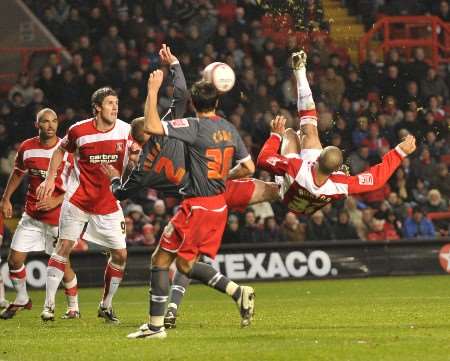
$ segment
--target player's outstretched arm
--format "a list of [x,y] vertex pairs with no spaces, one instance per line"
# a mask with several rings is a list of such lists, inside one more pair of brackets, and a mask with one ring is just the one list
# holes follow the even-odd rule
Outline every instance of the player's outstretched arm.
[[164,130],[157,108],[158,92],[161,86],[163,79],[163,72],[158,69],[150,74],[148,81],[148,92],[145,104],[144,115],[144,131],[152,134],[159,135],[165,135]]
[[404,158],[414,152],[416,148],[416,140],[414,136],[408,135],[402,142],[384,156],[382,162],[370,168],[366,171],[355,176],[337,175],[332,176],[334,181],[348,184],[348,192],[350,195],[368,192],[376,190],[385,185],[385,184],[400,165],[403,159]]
[[286,119],[282,116],[278,116],[271,121],[271,129],[272,133],[263,146],[258,156],[257,162],[257,166],[266,170],[276,175],[284,175],[288,171],[289,165],[289,159],[283,156],[278,153],[283,135],[285,131],[285,127]]
[[188,98],[188,91],[186,81],[181,66],[177,57],[171,53],[171,49],[165,44],[163,44],[159,54],[163,64],[166,64],[170,66],[170,71],[173,78],[174,92],[172,102],[169,110],[162,118],[162,120],[168,120],[169,116],[173,119],[181,118],[184,114],[186,109],[186,105]]
[[47,173],[46,179],[39,185],[36,191],[38,201],[40,201],[51,196],[55,188],[55,178],[56,180],[58,170],[61,164],[65,154],[66,150],[60,146],[53,152],[53,154],[49,166]]

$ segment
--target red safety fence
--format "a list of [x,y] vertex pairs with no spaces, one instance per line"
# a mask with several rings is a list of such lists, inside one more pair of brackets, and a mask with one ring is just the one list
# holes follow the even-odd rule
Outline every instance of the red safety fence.
[[360,63],[365,61],[369,50],[382,51],[385,55],[391,48],[398,48],[409,59],[414,48],[421,47],[426,50],[429,57],[427,60],[434,68],[443,63],[450,63],[450,24],[435,16],[384,16],[378,20],[368,32],[360,39],[359,50],[359,57]]

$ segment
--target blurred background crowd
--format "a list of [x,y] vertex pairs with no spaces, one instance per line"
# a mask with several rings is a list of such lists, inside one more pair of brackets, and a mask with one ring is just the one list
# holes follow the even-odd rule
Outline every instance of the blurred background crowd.
[[[450,178],[448,171],[450,115],[449,90],[449,70],[447,66],[430,67],[424,48],[416,48],[410,60],[399,50],[393,48],[384,59],[372,50],[363,64],[352,63],[345,50],[338,48],[326,33],[333,22],[326,21],[320,1],[308,0],[306,22],[310,31],[302,41],[287,34],[284,42],[278,42],[263,32],[264,12],[251,0],[170,0],[154,1],[132,0],[45,0],[25,1],[35,14],[70,52],[73,63],[64,66],[58,53],[50,53],[47,62],[38,72],[18,74],[17,82],[0,102],[0,188],[4,187],[12,170],[16,149],[22,140],[37,135],[33,123],[37,111],[47,106],[54,108],[60,116],[59,135],[63,136],[71,124],[91,116],[90,96],[99,86],[110,85],[119,92],[119,118],[128,122],[143,113],[148,73],[160,67],[158,52],[162,43],[168,44],[180,61],[189,86],[201,77],[201,70],[212,61],[223,61],[232,66],[237,76],[236,86],[220,99],[220,112],[237,127],[254,159],[269,133],[269,122],[276,114],[283,114],[291,127],[297,128],[295,79],[290,68],[290,54],[304,47],[308,54],[308,76],[319,113],[319,127],[322,144],[338,146],[345,151],[346,162],[352,174],[361,172],[377,162],[409,132],[418,138],[418,149],[413,156],[405,160],[389,182],[380,190],[330,205],[310,217],[297,217],[279,203],[261,203],[240,214],[230,214],[223,242],[295,242],[358,239],[372,241],[448,236],[449,222],[435,215],[449,210]],[[178,203],[177,199],[163,197],[152,189],[143,191],[123,204],[126,220],[127,243],[131,245],[154,245]],[[450,20],[448,1],[363,1],[345,0],[345,4],[350,11],[359,14],[368,28],[381,13],[396,14],[433,13],[446,21]],[[163,113],[170,105],[174,87],[167,81],[160,92],[159,107]],[[17,218],[22,211],[25,185],[13,197]],[[268,172],[258,171],[255,176],[266,181],[272,179]],[[193,114],[189,105],[186,114]]]

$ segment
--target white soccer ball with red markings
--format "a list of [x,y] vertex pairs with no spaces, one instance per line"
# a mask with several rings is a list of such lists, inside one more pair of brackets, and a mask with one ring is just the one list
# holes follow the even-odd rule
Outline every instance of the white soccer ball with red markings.
[[230,91],[233,87],[235,83],[235,74],[232,68],[228,65],[224,63],[220,62],[215,62],[210,64],[204,69],[203,74],[203,79],[214,84],[219,91],[224,93]]

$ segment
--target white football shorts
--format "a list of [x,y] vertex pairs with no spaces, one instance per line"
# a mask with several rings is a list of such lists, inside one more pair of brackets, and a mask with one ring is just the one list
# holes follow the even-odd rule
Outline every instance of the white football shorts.
[[82,234],[82,239],[109,249],[122,249],[126,248],[125,235],[125,222],[122,209],[119,207],[119,211],[104,215],[90,214],[80,209],[65,199],[62,205],[59,224],[59,238],[76,242]]
[[44,223],[31,217],[24,212],[21,219],[19,222],[13,237],[11,245],[11,249],[20,252],[28,253],[29,252],[39,252],[44,251],[49,255],[51,255],[58,239],[58,227]]

